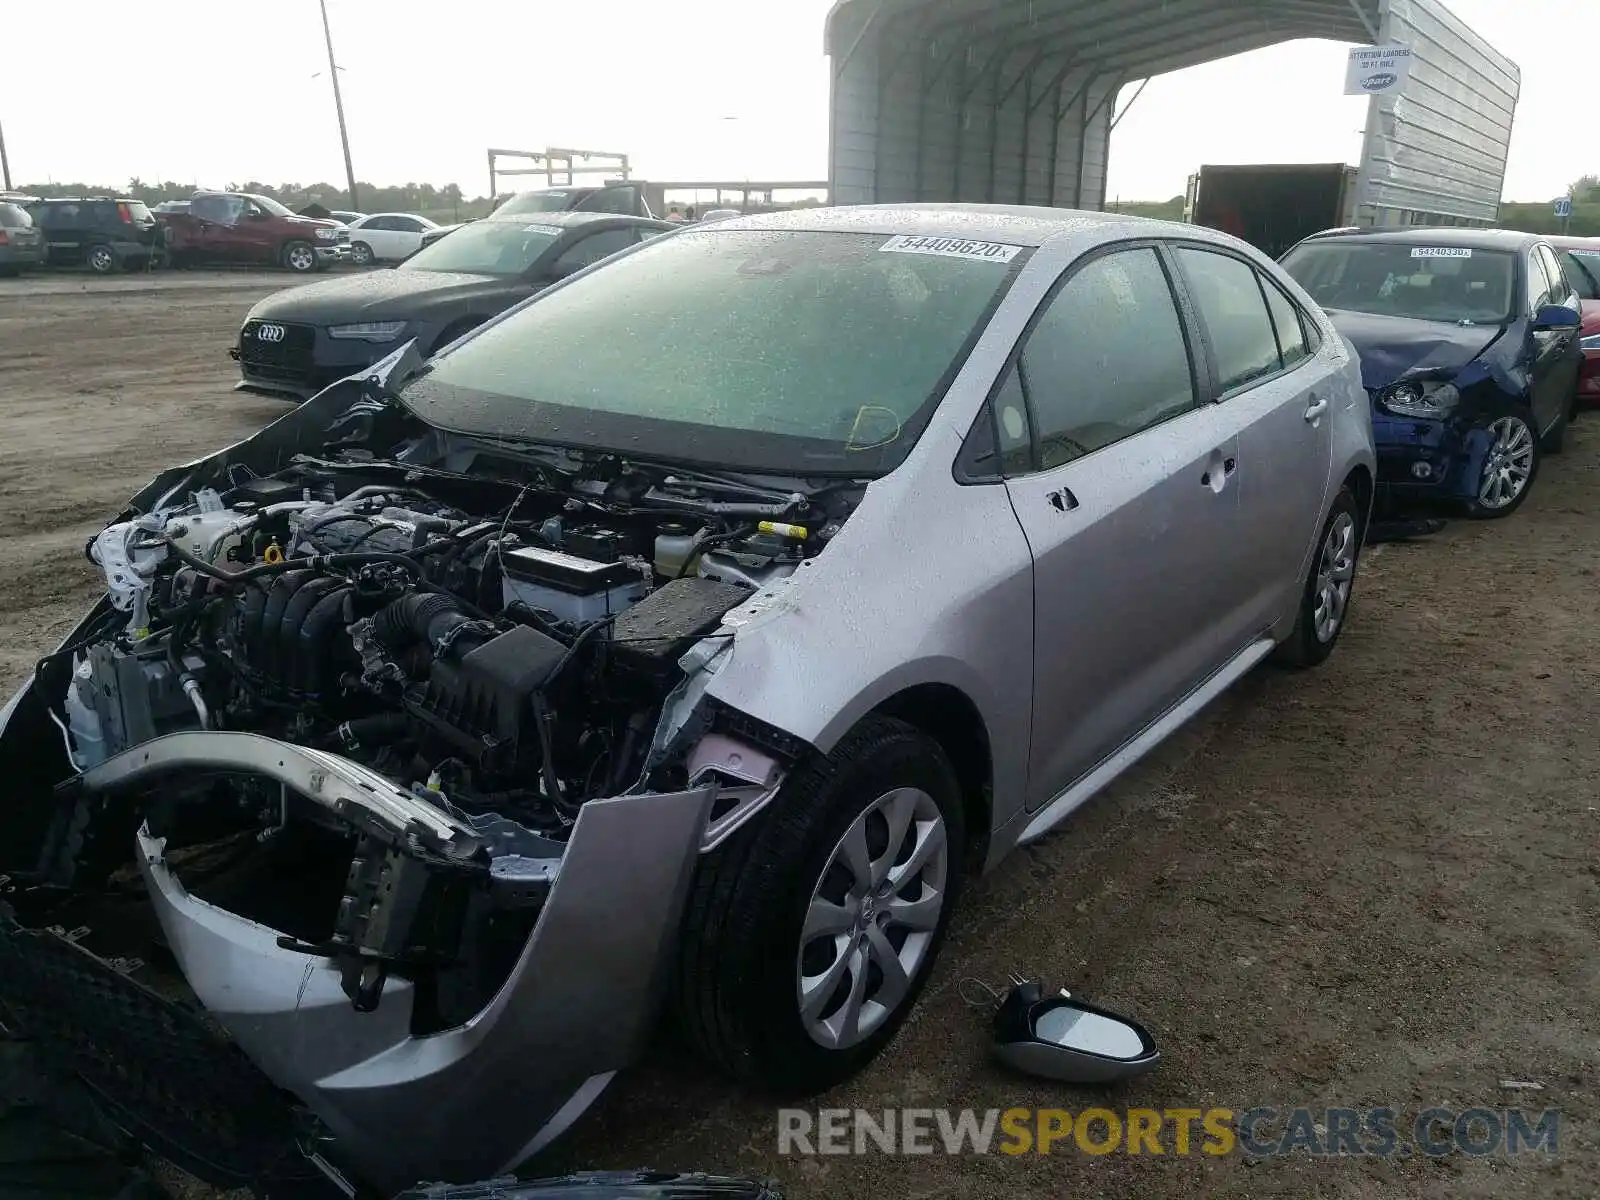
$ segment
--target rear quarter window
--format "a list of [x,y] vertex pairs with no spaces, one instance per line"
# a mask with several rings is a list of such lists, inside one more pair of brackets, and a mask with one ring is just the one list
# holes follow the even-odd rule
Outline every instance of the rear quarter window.
[[29,213],[18,205],[8,202],[0,202],[0,227],[9,228],[30,228],[33,224],[33,220]]

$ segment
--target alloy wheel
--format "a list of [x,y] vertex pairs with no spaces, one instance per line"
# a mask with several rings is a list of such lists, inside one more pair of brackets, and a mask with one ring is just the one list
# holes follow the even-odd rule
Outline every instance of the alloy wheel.
[[1347,512],[1339,512],[1330,526],[1319,554],[1313,614],[1313,628],[1319,642],[1326,645],[1337,636],[1347,610],[1356,568],[1357,541],[1355,520]]
[[797,960],[797,1000],[803,1025],[811,1039],[828,1050],[844,1050],[864,1042],[889,1019],[910,994],[912,982],[927,962],[947,896],[950,850],[944,818],[931,795],[917,788],[898,788],[877,798],[854,820],[829,857],[807,907]]
[[291,268],[297,271],[309,271],[316,265],[315,252],[308,246],[295,246],[289,251],[288,262]]
[[90,252],[89,261],[89,267],[99,273],[106,273],[111,271],[115,264],[115,259],[111,251],[105,247],[96,247]]
[[1492,511],[1502,509],[1517,501],[1527,487],[1532,475],[1536,442],[1532,430],[1521,417],[1505,416],[1494,421],[1488,428],[1492,441],[1482,472],[1477,499],[1481,507]]

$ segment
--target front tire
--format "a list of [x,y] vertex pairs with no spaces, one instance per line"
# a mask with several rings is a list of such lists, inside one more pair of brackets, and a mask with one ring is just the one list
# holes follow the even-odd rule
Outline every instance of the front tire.
[[1467,514],[1474,519],[1490,520],[1507,518],[1520,507],[1532,490],[1542,459],[1540,440],[1535,431],[1531,416],[1523,412],[1509,412],[1491,421],[1487,429],[1491,443],[1480,473],[1476,495],[1465,503]]
[[285,268],[297,274],[313,274],[318,268],[317,256],[314,247],[309,243],[299,239],[286,244],[281,253],[281,262]]
[[798,765],[767,810],[699,865],[687,910],[675,987],[679,1022],[703,1058],[742,1083],[772,1094],[812,1095],[853,1076],[888,1045],[930,975],[960,890],[965,835],[961,794],[954,772],[939,743],[905,722],[872,715],[842,740],[832,753]]
[[1346,623],[1364,535],[1364,518],[1352,490],[1342,486],[1323,525],[1303,590],[1297,619],[1291,636],[1277,648],[1276,659],[1287,667],[1305,669],[1323,664],[1331,655]]
[[351,246],[351,256],[353,265],[364,267],[371,266],[375,260],[375,256],[371,246],[363,242],[354,242]]

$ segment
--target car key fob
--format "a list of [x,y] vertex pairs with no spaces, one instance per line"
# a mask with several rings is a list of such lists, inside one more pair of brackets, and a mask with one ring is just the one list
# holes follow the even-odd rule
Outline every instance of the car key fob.
[[1151,1035],[1137,1023],[1074,998],[1066,990],[1047,995],[1040,983],[1033,981],[1018,983],[1000,1002],[993,1021],[993,1052],[1000,1061],[1025,1074],[1069,1083],[1092,1084],[1113,1082],[1148,1072],[1159,1063],[1159,1052]]

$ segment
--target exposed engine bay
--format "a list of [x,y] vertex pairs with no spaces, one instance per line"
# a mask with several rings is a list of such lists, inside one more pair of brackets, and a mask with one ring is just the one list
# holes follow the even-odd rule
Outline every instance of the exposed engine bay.
[[[36,877],[50,887],[92,891],[115,880],[137,845],[159,844],[193,894],[282,934],[281,944],[336,962],[357,1011],[375,1010],[392,976],[416,987],[413,1034],[454,1027],[477,1012],[506,977],[560,869],[564,845],[584,805],[596,799],[717,783],[747,797],[774,783],[790,746],[772,730],[764,774],[721,776],[692,757],[697,746],[748,722],[690,695],[695,676],[732,636],[722,619],[821,551],[860,495],[837,482],[814,489],[630,463],[615,456],[501,446],[446,436],[369,400],[344,422],[356,435],[265,476],[242,468],[105,528],[85,549],[106,580],[107,598],[75,639],[39,663],[33,689],[56,727],[66,759]],[[374,427],[392,435],[398,422],[409,436],[374,452]]]

